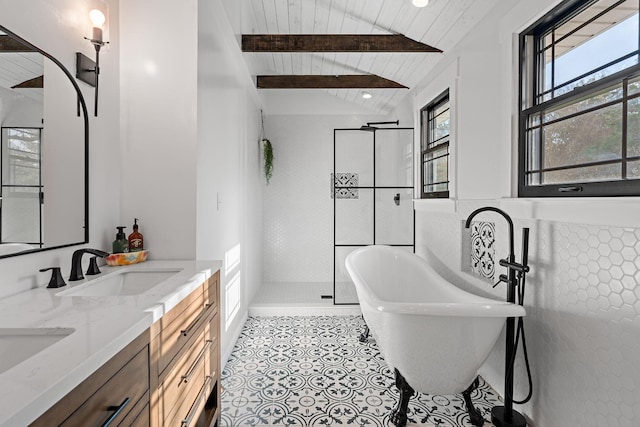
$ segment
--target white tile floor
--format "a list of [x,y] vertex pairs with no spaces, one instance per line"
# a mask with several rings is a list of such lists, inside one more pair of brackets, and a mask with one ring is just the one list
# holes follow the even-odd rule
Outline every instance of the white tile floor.
[[[338,316],[296,317],[283,316],[279,317],[249,317],[222,375],[222,426],[308,426],[327,425],[388,426],[389,412],[397,401],[398,393],[393,384],[393,376],[384,362],[374,341],[370,339],[364,343],[359,342],[358,337],[363,327],[361,316]],[[471,426],[461,395],[447,396],[418,394],[409,401],[409,425],[448,427]],[[490,408],[499,403],[498,395],[482,380],[481,386],[471,395],[475,405],[488,420]],[[491,427],[491,423],[487,421],[484,426]]]

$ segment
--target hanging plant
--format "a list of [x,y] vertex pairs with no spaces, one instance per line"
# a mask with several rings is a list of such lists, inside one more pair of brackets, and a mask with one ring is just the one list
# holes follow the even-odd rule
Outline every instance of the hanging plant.
[[264,117],[262,109],[261,112],[261,140],[263,152],[264,162],[264,172],[267,185],[268,185],[273,174],[273,158],[274,160],[273,152],[273,148],[270,140],[265,137],[264,122]]
[[265,138],[261,140],[263,145],[264,166],[264,170],[265,178],[268,185],[273,173],[273,158],[274,160],[272,144],[269,140]]

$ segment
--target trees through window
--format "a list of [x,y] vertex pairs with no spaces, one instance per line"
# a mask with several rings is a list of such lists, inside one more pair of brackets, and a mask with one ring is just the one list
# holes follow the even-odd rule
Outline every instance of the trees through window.
[[640,34],[638,16],[639,0],[592,0],[565,2],[523,33],[520,38],[521,70],[519,160],[519,196],[557,196],[640,195],[640,67],[638,58]]

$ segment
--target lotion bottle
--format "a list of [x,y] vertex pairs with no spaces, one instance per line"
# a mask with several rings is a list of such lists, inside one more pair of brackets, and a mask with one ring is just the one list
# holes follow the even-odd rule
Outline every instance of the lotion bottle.
[[143,236],[138,230],[137,218],[134,218],[133,231],[128,237],[128,244],[129,252],[135,252],[144,250],[143,240]]
[[124,230],[125,226],[119,226],[115,228],[119,229],[118,230],[117,234],[112,246],[113,250],[113,253],[122,253],[129,252],[128,242],[125,234],[123,230]]

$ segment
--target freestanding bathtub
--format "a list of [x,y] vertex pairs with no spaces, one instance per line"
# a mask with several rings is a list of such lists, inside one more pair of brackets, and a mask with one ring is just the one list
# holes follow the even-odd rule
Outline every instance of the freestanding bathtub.
[[[387,364],[396,374],[396,384],[402,393],[402,386],[407,384],[409,395],[406,400],[416,391],[432,394],[453,394],[467,391],[466,401],[472,384],[477,385],[477,371],[487,358],[502,330],[506,318],[525,316],[525,310],[522,306],[481,297],[464,291],[444,279],[422,258],[401,248],[377,245],[357,249],[346,258],[346,268],[355,284],[364,320],[375,339]],[[406,424],[406,403],[403,414],[392,414],[392,420],[397,426]]]

